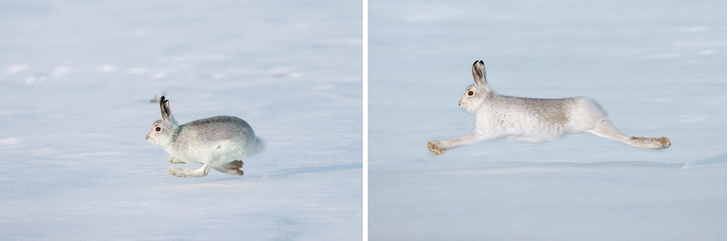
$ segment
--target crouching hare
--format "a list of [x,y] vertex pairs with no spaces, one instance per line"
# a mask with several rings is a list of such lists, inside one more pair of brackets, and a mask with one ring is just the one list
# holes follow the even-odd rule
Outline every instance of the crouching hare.
[[177,177],[202,177],[207,175],[210,167],[223,173],[234,175],[241,175],[245,173],[240,169],[243,165],[242,158],[256,154],[263,149],[263,141],[256,137],[254,131],[247,122],[237,117],[227,116],[218,116],[197,120],[181,125],[172,117],[169,102],[163,95],[159,102],[161,110],[162,119],[155,121],[146,137],[147,141],[153,144],[160,145],[169,155],[168,162],[175,164],[187,163],[192,164],[203,164],[199,169],[190,169],[171,166],[168,169],[169,173]]
[[475,83],[468,86],[459,102],[459,106],[469,112],[475,114],[476,118],[475,130],[469,135],[444,141],[428,141],[428,149],[436,155],[440,155],[453,148],[476,143],[493,138],[506,137],[512,140],[532,142],[539,142],[552,140],[566,133],[587,132],[597,136],[624,143],[635,147],[654,150],[669,148],[672,142],[666,137],[655,138],[637,137],[629,137],[622,134],[613,127],[607,117],[607,113],[594,100],[584,97],[576,97],[560,99],[539,99],[515,97],[500,95],[494,92],[487,83],[484,62],[480,60],[474,63],[472,67],[472,73]]

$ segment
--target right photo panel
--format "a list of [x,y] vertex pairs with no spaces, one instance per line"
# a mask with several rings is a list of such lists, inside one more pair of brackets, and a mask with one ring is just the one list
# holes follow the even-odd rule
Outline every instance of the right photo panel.
[[610,1],[456,1],[368,0],[368,117],[368,238],[376,240],[726,240],[726,108],[726,0],[687,1],[622,0]]

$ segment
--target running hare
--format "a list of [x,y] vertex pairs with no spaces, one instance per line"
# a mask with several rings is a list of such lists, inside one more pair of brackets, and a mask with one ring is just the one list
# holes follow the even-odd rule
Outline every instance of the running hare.
[[472,67],[472,72],[475,83],[468,86],[459,102],[459,106],[467,111],[476,115],[476,124],[474,132],[465,136],[444,141],[428,141],[428,149],[435,154],[439,155],[453,148],[476,143],[484,140],[502,137],[507,137],[512,140],[533,142],[550,141],[566,133],[587,132],[605,138],[621,142],[636,147],[647,149],[658,150],[670,147],[671,143],[669,139],[665,137],[658,138],[630,137],[624,135],[617,131],[610,123],[607,117],[607,113],[593,100],[585,97],[577,97],[561,99],[542,99],[524,98],[500,95],[494,92],[487,83],[485,76],[485,67],[482,60],[477,60]]
[[179,125],[172,116],[168,100],[163,95],[159,102],[163,119],[155,121],[145,139],[149,142],[161,146],[169,155],[168,162],[175,164],[186,163],[204,165],[197,169],[186,169],[172,166],[168,168],[169,173],[178,177],[202,177],[207,175],[210,167],[223,173],[234,175],[243,175],[242,167],[243,163],[240,159],[253,155],[261,151],[263,147],[263,141],[256,137],[254,132],[248,123],[239,118],[230,116],[218,116],[202,119]]

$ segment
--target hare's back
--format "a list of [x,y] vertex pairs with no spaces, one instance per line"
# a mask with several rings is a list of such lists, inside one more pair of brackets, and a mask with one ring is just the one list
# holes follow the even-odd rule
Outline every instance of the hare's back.
[[224,140],[238,142],[247,142],[255,139],[255,133],[247,122],[237,117],[231,116],[216,116],[190,122],[184,125],[181,132],[187,132],[188,136],[203,141],[222,141]]
[[571,98],[559,99],[550,99],[528,98],[504,96],[503,103],[507,108],[512,116],[514,114],[519,114],[525,117],[533,118],[544,121],[548,123],[561,124],[568,121],[568,116],[567,111],[570,107],[573,101]]
[[583,131],[592,127],[598,122],[605,119],[607,114],[596,101],[586,97],[573,97],[561,99],[542,99],[518,98],[517,104],[517,108],[528,116],[540,121],[542,125],[551,126],[555,126],[562,128],[568,132],[576,132]]

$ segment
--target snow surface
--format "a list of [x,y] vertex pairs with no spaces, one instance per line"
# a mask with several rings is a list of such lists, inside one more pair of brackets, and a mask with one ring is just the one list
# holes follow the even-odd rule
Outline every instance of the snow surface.
[[[694,1],[654,0],[622,1],[410,1],[369,1],[369,239],[374,240],[726,240],[726,2],[722,0]],[[435,156],[426,149],[428,140],[444,140],[469,134],[474,128],[474,117],[456,105],[465,87],[473,82],[469,67],[477,59],[485,59],[488,80],[497,93],[525,97],[556,98],[583,96],[594,98],[609,112],[612,122],[624,133],[637,136],[670,137],[673,147],[660,151],[642,150],[588,134],[573,134],[551,142],[537,144],[494,140],[453,150],[441,156]]]
[[[360,240],[362,236],[362,10],[360,1],[212,1],[194,2],[164,1],[14,1],[0,1],[0,188],[0,235],[6,240]],[[259,155],[244,160],[244,177],[226,175],[212,170],[206,178],[180,179],[167,174],[167,154],[159,147],[146,142],[144,137],[154,121],[161,118],[158,104],[152,102],[164,93],[169,97],[173,114],[180,123],[217,115],[233,115],[246,119],[268,145]]]

